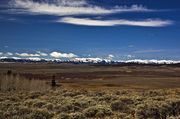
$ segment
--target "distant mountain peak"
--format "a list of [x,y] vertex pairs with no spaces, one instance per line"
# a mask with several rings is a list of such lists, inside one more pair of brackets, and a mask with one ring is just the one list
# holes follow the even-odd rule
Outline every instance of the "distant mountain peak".
[[30,58],[26,58],[12,57],[8,58],[10,57],[0,57],[0,62],[29,62],[44,62],[61,63],[74,63],[79,64],[84,63],[101,64],[129,64],[133,63],[136,64],[180,64],[180,61],[170,60],[154,60],[156,59],[148,60],[137,59],[131,60],[119,60],[115,61],[106,59],[96,58],[76,58],[69,60],[53,59],[35,58],[37,57]]

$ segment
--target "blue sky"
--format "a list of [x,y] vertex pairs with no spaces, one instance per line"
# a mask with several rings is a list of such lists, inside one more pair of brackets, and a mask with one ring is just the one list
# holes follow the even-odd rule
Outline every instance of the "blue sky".
[[165,59],[180,60],[180,0],[160,0],[156,1],[152,0],[112,0],[110,1],[104,0],[40,0],[0,0],[0,57],[32,57],[55,58],[61,59],[62,58],[73,58],[77,57],[81,58],[86,57],[97,57],[117,60],[138,59]]

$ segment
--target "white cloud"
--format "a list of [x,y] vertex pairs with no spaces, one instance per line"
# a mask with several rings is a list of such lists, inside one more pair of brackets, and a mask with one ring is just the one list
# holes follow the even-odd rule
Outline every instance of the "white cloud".
[[111,54],[109,54],[107,58],[110,60],[112,60],[115,56]]
[[34,54],[22,53],[16,53],[17,56],[24,57],[40,57],[40,54]]
[[64,53],[56,52],[52,52],[51,54],[50,52],[50,56],[54,58],[74,58],[78,56],[72,53]]
[[173,22],[169,20],[152,19],[142,20],[137,21],[129,20],[122,19],[116,20],[97,20],[86,18],[80,18],[68,17],[64,17],[57,21],[58,22],[72,24],[76,25],[93,26],[114,26],[123,25],[134,26],[151,27],[160,27],[167,26],[173,24]]
[[37,14],[44,14],[60,16],[69,15],[79,15],[86,14],[90,15],[107,14],[117,13],[126,12],[144,12],[155,11],[144,7],[141,5],[132,5],[131,7],[123,6],[118,6],[111,8],[105,8],[100,6],[89,4],[88,1],[84,0],[75,0],[77,1],[69,0],[53,0],[51,3],[46,1],[42,2],[36,2],[32,0],[12,0],[10,3],[11,7],[12,5],[16,11],[28,13]]
[[128,54],[130,55],[126,55],[127,59],[130,59],[135,57],[135,56]]
[[25,59],[28,59],[26,60],[37,61],[41,61],[43,59],[36,57],[29,57]]
[[133,56],[131,55],[127,55],[128,58],[131,58]]
[[4,53],[3,55],[6,56],[12,56],[14,54],[10,52],[6,52],[8,53]]
[[114,58],[114,55],[110,54],[109,53],[108,57],[113,58]]
[[0,55],[3,55],[2,51],[1,53],[0,51]]
[[[36,14],[40,14],[60,16],[79,15],[95,15],[112,14],[116,13],[133,12],[153,12],[158,10],[155,10],[149,9],[141,5],[123,6],[105,7],[93,4],[92,4],[87,0],[51,0],[53,1],[47,0],[36,1],[32,0],[11,0],[10,5],[12,7],[11,10],[15,13]],[[78,18],[67,17],[57,20],[57,22],[72,24],[78,25],[95,26],[110,26],[125,25],[134,26],[155,27],[160,27],[170,25],[172,24],[172,21],[166,20],[151,20],[151,19],[135,21],[131,20],[120,19],[118,20],[96,20],[85,18]],[[98,17],[102,19],[99,15]]]
[[10,52],[5,53],[9,56],[12,56],[14,54]]
[[40,51],[37,51],[37,53],[41,56],[48,56],[48,54]]

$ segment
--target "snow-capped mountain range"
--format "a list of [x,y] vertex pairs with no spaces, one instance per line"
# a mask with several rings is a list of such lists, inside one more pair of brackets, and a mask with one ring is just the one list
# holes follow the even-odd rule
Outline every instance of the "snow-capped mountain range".
[[115,60],[117,61],[107,59],[95,58],[76,58],[67,60],[55,59],[50,59],[38,58],[32,57],[34,58],[26,58],[10,57],[12,58],[4,57],[0,57],[0,62],[28,62],[48,62],[61,63],[65,62],[63,63],[90,63],[99,64],[97,63],[102,64],[117,64],[128,63],[145,64],[180,64],[180,60],[154,60],[156,59],[148,60],[137,59],[131,60]]

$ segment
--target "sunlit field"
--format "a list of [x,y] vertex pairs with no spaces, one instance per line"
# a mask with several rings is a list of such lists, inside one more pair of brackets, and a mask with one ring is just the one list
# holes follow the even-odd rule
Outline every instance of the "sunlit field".
[[[6,64],[1,64],[0,94],[0,119],[85,119],[89,118],[90,119],[94,118],[99,119],[111,119],[109,118],[118,119],[180,119],[180,80],[179,76],[180,68],[172,66],[120,66],[116,67],[112,66],[97,66],[81,65],[59,64]],[[54,79],[56,83],[52,85]]]

